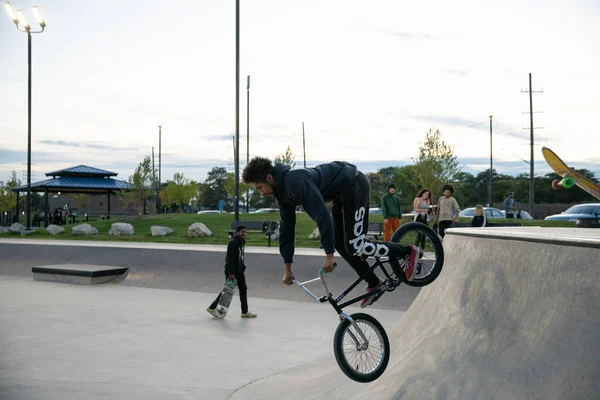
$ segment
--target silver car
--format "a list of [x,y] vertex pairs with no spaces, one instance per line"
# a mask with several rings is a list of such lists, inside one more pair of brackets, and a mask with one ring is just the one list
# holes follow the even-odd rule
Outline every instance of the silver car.
[[545,220],[556,220],[569,221],[576,222],[581,219],[600,219],[600,203],[590,203],[588,204],[582,204],[576,205],[571,207],[559,214],[551,215],[546,217]]
[[[506,219],[505,215],[499,209],[491,207],[484,207],[484,214],[488,220],[493,219]],[[470,207],[460,212],[459,217],[473,218],[475,215],[475,207]]]

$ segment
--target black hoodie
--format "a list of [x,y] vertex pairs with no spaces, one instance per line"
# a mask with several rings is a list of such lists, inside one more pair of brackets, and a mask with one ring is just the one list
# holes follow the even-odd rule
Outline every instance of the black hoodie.
[[339,161],[336,161],[310,168],[292,170],[287,166],[279,163],[275,165],[275,184],[274,195],[279,205],[281,220],[279,242],[280,253],[284,259],[284,263],[293,263],[296,216],[295,207],[301,205],[304,210],[317,224],[321,238],[321,244],[326,254],[332,254],[335,249],[335,240],[332,216],[324,203],[341,196],[344,191],[349,189],[354,181],[358,171],[355,165]]

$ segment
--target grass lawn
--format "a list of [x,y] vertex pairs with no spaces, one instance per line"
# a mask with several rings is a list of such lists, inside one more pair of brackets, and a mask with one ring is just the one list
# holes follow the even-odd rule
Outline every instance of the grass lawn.
[[[4,238],[27,238],[57,240],[84,240],[142,242],[177,243],[216,244],[227,244],[229,239],[225,231],[229,229],[234,218],[233,214],[163,214],[154,216],[115,218],[108,220],[98,220],[88,223],[98,229],[99,235],[77,236],[71,234],[72,225],[65,225],[65,233],[57,236],[51,236],[42,228],[33,234],[25,236],[11,232],[0,236]],[[306,213],[298,213],[297,217],[296,236],[296,247],[318,248],[320,244],[318,240],[307,239],[309,235],[317,226]],[[520,222],[525,226],[562,227],[575,227],[575,223],[566,221],[520,220],[513,220]],[[201,238],[191,238],[187,236],[187,229],[194,222],[204,223],[212,232],[214,236]],[[124,222],[132,224],[135,231],[134,235],[115,236],[107,234],[114,222]],[[240,221],[262,221],[266,219],[279,221],[279,213],[248,214],[240,213],[239,217]],[[247,237],[247,246],[268,246],[268,240],[263,234],[251,233]],[[151,237],[150,227],[154,225],[166,226],[173,229],[175,233],[164,237]],[[369,215],[369,222],[383,222],[383,215]],[[413,218],[405,217],[403,223],[410,222]],[[276,239],[270,244],[276,248],[278,244]],[[461,218],[460,222],[469,222],[469,218]]]

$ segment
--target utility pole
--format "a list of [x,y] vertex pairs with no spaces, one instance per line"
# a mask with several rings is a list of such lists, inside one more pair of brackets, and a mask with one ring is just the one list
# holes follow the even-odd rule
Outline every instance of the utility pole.
[[161,142],[162,126],[159,125],[159,175],[157,189],[157,208],[159,213],[163,212],[162,211],[162,205],[160,199],[161,178]]
[[154,150],[154,146],[152,146],[152,185],[154,196],[155,203],[155,207],[157,206],[157,202],[156,185],[156,180],[155,161]]
[[306,158],[305,141],[304,123],[303,121],[302,124],[303,139],[303,143],[304,161],[304,168],[306,168]]
[[[247,78],[247,161],[246,165],[248,165],[249,161],[249,123],[250,115],[249,117],[250,109],[250,75],[248,75]],[[247,190],[246,193],[246,212],[249,213],[249,190]]]
[[[530,116],[530,124],[529,128],[530,132],[530,176],[529,199],[529,212],[531,216],[535,218],[535,214],[533,209],[534,201],[534,133],[532,95],[534,92],[532,89],[532,75],[533,74],[529,73],[529,90],[521,92],[529,92],[529,102],[530,108],[529,112]],[[534,91],[537,93],[541,93],[544,91]]]
[[239,51],[240,43],[240,31],[239,27],[240,13],[239,0],[236,0],[236,78],[236,95],[235,118],[235,155],[234,159],[235,169],[235,187],[234,210],[234,220],[239,221],[239,106],[240,72],[240,56]]
[[488,205],[489,207],[493,207],[492,189],[493,172],[492,153],[493,155],[492,148],[493,150],[492,143],[492,123],[493,115],[489,115],[490,123],[490,170],[489,174],[488,193]]

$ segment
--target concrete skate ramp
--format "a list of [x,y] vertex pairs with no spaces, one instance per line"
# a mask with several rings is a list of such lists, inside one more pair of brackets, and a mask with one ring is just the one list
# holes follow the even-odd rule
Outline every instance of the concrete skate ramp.
[[[459,399],[600,399],[600,239],[591,230],[522,228],[450,229],[444,241],[446,259],[443,272],[435,282],[421,291],[399,324],[388,332],[391,346],[391,357],[386,371],[377,381],[367,384],[359,384],[344,377],[332,358],[287,371],[249,385],[237,391],[231,399]],[[299,351],[291,342],[289,351]]]

